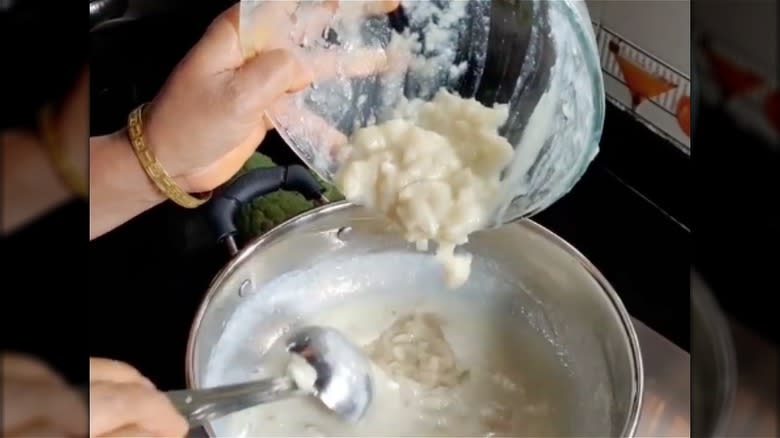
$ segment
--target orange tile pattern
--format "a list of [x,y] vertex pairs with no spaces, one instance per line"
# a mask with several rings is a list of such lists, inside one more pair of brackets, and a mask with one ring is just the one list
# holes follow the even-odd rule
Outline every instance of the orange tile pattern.
[[[632,113],[636,118],[686,151],[690,151],[691,119],[691,90],[690,77],[677,70],[602,24],[593,22],[609,99],[620,107]],[[759,119],[776,135],[780,132],[780,115],[778,111],[778,91],[757,73],[739,63],[725,51],[715,48],[706,38],[698,43],[703,55],[701,60],[706,76],[711,77],[720,96],[720,105],[728,105],[735,100],[755,101],[758,94],[759,108],[755,108]],[[740,108],[746,105],[735,105]]]
[[604,25],[594,23],[607,90],[608,98],[618,106],[630,112],[653,131],[664,137],[684,151],[688,152],[690,147],[690,114],[685,115],[683,111],[690,106],[690,81],[689,77],[619,35]]

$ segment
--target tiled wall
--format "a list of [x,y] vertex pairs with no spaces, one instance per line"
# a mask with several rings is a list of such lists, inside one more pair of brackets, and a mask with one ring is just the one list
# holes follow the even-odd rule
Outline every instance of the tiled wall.
[[705,8],[701,3],[697,3],[693,38],[696,43],[693,60],[697,66],[701,66],[696,80],[701,89],[702,99],[713,105],[720,105],[747,129],[765,138],[771,144],[777,145],[780,122],[778,114],[777,63],[777,1],[752,0],[740,2],[738,7],[731,1],[708,1]]
[[690,96],[691,92],[690,23],[690,0],[586,0],[593,24],[600,52],[607,94],[610,101],[630,112],[650,128],[685,151],[690,150]]
[[[695,31],[692,36],[690,0],[585,0],[589,10],[599,46],[608,99],[687,152],[690,148],[691,111],[692,75],[695,66],[697,91],[705,102],[720,106],[751,130],[776,142],[778,133],[778,101],[777,80],[774,73],[777,67],[776,28],[773,23],[777,16],[777,1],[745,1],[735,8],[735,2],[705,2],[706,8],[697,9]],[[744,23],[757,23],[753,29],[744,29]]]

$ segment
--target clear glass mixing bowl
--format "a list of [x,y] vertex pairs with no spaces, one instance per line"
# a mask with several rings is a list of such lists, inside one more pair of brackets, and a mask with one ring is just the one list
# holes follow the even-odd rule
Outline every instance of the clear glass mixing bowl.
[[[267,114],[280,134],[301,159],[325,180],[332,181],[343,159],[334,151],[355,129],[391,118],[392,111],[401,98],[429,100],[441,86],[464,97],[473,97],[488,107],[498,103],[508,103],[510,117],[500,131],[515,148],[514,160],[502,175],[502,200],[496,211],[494,225],[530,216],[544,209],[567,193],[583,174],[598,151],[605,109],[603,79],[593,29],[584,2],[577,0],[408,0],[395,12],[358,20],[350,10],[359,2],[342,0],[321,39],[306,37],[296,43],[303,59],[320,69],[323,63],[335,63],[334,74],[324,77],[292,97],[286,105],[277,106]],[[399,41],[409,41],[416,38],[414,59],[405,59],[403,69],[392,67],[379,73],[357,76],[347,74],[349,66],[319,55],[323,50],[355,57],[368,56],[382,50],[391,60]],[[274,0],[243,0],[241,7],[241,42],[262,33],[257,17],[263,3]],[[312,20],[304,16],[292,18],[293,34]],[[399,31],[406,35],[405,40],[392,36]],[[293,14],[303,10],[299,4]]]

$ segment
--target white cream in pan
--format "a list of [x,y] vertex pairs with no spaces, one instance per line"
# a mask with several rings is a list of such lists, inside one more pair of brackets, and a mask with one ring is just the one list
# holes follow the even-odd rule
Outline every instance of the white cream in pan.
[[338,437],[353,436],[566,436],[571,434],[567,390],[570,380],[552,345],[534,331],[517,330],[517,321],[509,317],[499,317],[488,308],[471,305],[466,301],[448,299],[449,294],[440,294],[423,302],[400,304],[381,303],[370,297],[354,301],[348,306],[328,309],[327,315],[307,320],[306,324],[318,324],[339,329],[366,350],[373,361],[374,400],[366,416],[357,425],[343,422],[312,398],[291,399],[246,410],[221,420],[218,433],[236,437],[326,436]]

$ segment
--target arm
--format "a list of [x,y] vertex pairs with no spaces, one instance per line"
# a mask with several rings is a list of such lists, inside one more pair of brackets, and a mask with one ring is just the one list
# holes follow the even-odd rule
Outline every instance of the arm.
[[0,144],[2,148],[2,234],[6,235],[72,199],[73,195],[63,182],[51,162],[50,158],[34,134],[17,131],[0,132]]
[[[303,65],[296,53],[301,41],[291,39],[288,31],[277,32],[280,38],[274,41],[257,41],[252,44],[253,57],[246,58],[238,38],[239,4],[236,3],[211,24],[203,37],[177,66],[155,98],[144,123],[144,137],[163,166],[181,188],[188,192],[205,192],[215,189],[235,175],[261,142],[270,126],[263,114],[291,94],[308,86],[316,74],[324,78],[341,72],[341,66],[351,66],[353,62],[334,57],[336,53],[322,53],[323,59],[334,59],[317,72]],[[94,239],[165,200],[141,166],[124,131],[90,140],[90,238]],[[347,74],[355,76],[371,74],[388,67],[383,55],[376,65],[362,65]],[[284,17],[291,2],[268,2],[266,12]],[[398,1],[381,2],[381,13],[390,12],[398,6]],[[323,27],[328,21],[332,10],[321,10]],[[295,23],[289,20],[278,24],[282,29]],[[363,13],[371,15],[379,11],[367,8]],[[301,118],[311,117],[304,113],[294,115]],[[310,119],[301,123],[318,123]]]
[[123,130],[115,133],[90,139],[90,240],[102,235],[149,209],[163,202],[166,198],[149,179],[134,153],[126,132]]
[[0,133],[0,144],[2,150],[2,231],[5,236],[75,197],[74,190],[83,196],[85,190],[88,162],[87,152],[88,122],[88,96],[89,78],[87,69],[81,75],[74,88],[64,100],[61,106],[53,102],[40,109],[38,124],[36,131],[12,130]]

